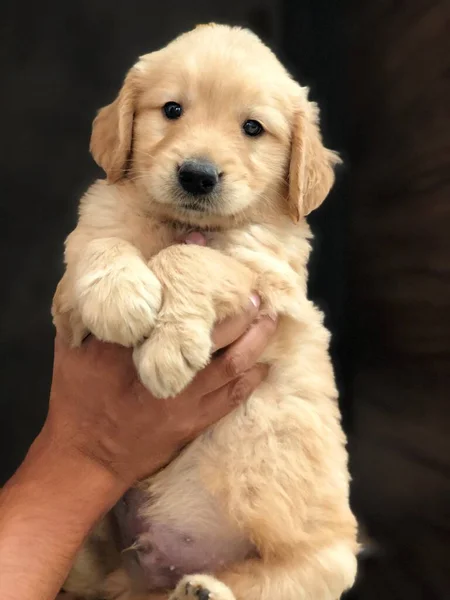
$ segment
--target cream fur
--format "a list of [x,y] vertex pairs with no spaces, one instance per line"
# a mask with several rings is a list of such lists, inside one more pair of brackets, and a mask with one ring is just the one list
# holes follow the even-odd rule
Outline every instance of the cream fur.
[[[323,202],[334,180],[333,167],[339,158],[321,144],[317,107],[307,100],[307,90],[293,81],[271,52],[247,30],[210,25],[185,34],[160,51],[143,57],[128,74],[117,100],[100,111],[94,123],[91,147],[95,160],[106,170],[107,180],[94,183],[81,201],[78,226],[67,238],[65,256],[67,268],[53,301],[54,324],[78,345],[89,330],[99,338],[133,347],[135,362],[143,383],[160,398],[177,394],[210,359],[213,323],[244,308],[253,289],[260,293],[266,310],[280,314],[279,331],[262,359],[271,365],[270,375],[247,402],[192,443],[170,466],[141,484],[152,497],[142,514],[163,523],[211,533],[226,543],[254,542],[261,556],[213,574],[188,576],[171,595],[171,599],[196,596],[194,591],[206,586],[215,600],[336,600],[353,582],[356,570],[356,522],[349,508],[347,458],[333,374],[328,353],[329,336],[318,310],[305,298],[310,231],[303,217]],[[222,192],[215,210],[205,214],[180,209],[173,181],[178,161],[195,156],[206,156],[224,169]],[[129,600],[167,598],[167,594],[138,594],[121,568],[105,576],[95,560],[95,544],[85,548],[65,588],[83,596]],[[178,232],[200,227],[208,238],[208,247],[175,244]],[[259,139],[245,138],[240,125],[247,117],[260,120],[266,131]],[[175,122],[165,120],[160,107],[173,99],[186,107],[182,118]]]

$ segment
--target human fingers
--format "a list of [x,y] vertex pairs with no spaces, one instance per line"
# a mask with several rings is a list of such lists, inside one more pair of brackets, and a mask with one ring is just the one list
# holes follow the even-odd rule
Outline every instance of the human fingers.
[[193,426],[192,437],[193,438],[209,426],[215,423],[248,399],[253,392],[266,377],[269,370],[269,365],[260,364],[254,366],[239,377],[229,382],[220,388],[202,397],[199,405],[196,411],[195,422]]
[[249,302],[246,310],[233,317],[230,317],[216,324],[212,333],[212,340],[214,350],[225,348],[241,337],[250,326],[257,316],[261,301],[257,294],[252,294],[249,299]]
[[201,396],[218,389],[240,376],[256,364],[275,332],[277,327],[277,320],[267,316],[263,316],[252,324],[249,328],[242,336],[226,349],[222,355],[215,357],[207,367],[197,375],[192,385]]

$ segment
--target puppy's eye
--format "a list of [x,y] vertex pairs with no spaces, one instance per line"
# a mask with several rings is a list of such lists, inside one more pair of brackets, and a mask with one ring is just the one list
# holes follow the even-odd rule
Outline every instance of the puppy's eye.
[[183,111],[182,106],[179,104],[175,102],[171,101],[166,103],[163,108],[163,111],[165,115],[168,119],[173,120],[177,119],[182,116]]
[[258,121],[254,120],[248,120],[244,122],[243,126],[243,130],[245,134],[249,136],[254,137],[258,136],[262,134],[264,130],[263,127]]

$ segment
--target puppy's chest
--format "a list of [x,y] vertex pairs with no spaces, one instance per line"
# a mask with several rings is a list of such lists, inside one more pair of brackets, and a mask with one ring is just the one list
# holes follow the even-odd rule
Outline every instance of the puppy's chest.
[[156,222],[152,220],[146,220],[142,219],[138,228],[137,227],[138,234],[133,241],[144,256],[148,260],[156,255],[161,251],[174,244],[197,243],[194,239],[204,238],[207,246],[219,249],[224,249],[227,245],[227,237],[226,233],[215,229],[204,229],[177,222],[169,221]]
[[[304,300],[306,288],[306,271],[305,266],[308,253],[299,244],[301,237],[288,232],[283,233],[279,228],[255,224],[226,229],[200,228],[181,223],[169,221],[155,224],[147,229],[147,235],[142,236],[140,250],[148,260],[173,244],[195,243],[206,246],[230,257],[251,270],[257,278],[255,289],[263,298],[269,310],[286,314],[295,313],[295,304]],[[210,252],[207,259],[213,260]]]
[[[157,223],[153,222],[142,223],[139,237],[135,242],[147,260],[151,258],[167,247],[178,243],[206,243],[208,247],[233,257],[242,262],[246,262],[245,257],[260,255],[264,264],[264,256],[271,256],[283,261],[288,261],[281,237],[261,226],[254,225],[228,229],[195,227],[188,224],[174,221],[164,221]],[[198,242],[200,238],[204,238],[204,242]]]

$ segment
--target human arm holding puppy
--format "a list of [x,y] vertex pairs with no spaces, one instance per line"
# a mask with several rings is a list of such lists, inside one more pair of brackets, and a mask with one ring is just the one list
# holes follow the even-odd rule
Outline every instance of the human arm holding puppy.
[[217,326],[212,338],[217,349],[233,344],[199,373],[189,388],[177,397],[165,401],[154,398],[138,381],[129,350],[89,339],[79,349],[69,349],[60,339],[56,340],[53,379],[47,421],[20,468],[4,488],[0,497],[0,597],[4,600],[53,600],[64,580],[79,548],[93,526],[135,481],[160,469],[189,441],[248,397],[265,376],[266,369],[255,364],[275,329],[275,322],[267,318],[256,321],[258,310],[254,297],[242,314]]

